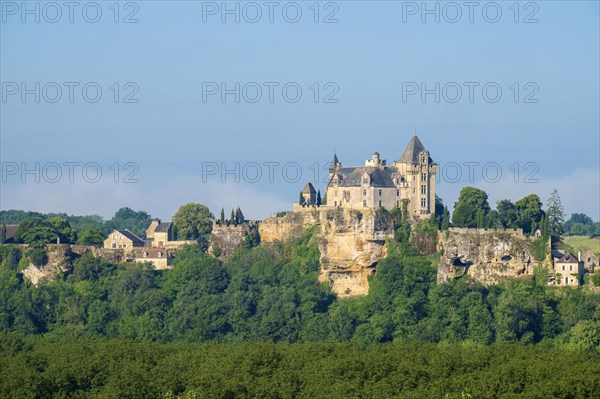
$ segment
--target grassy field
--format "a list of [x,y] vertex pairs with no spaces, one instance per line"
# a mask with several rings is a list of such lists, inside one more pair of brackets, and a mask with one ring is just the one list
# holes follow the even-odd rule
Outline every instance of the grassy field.
[[596,255],[600,256],[600,238],[591,238],[587,236],[572,236],[563,238],[564,243],[572,249],[575,255],[577,255],[577,251],[584,251],[588,249],[592,250]]

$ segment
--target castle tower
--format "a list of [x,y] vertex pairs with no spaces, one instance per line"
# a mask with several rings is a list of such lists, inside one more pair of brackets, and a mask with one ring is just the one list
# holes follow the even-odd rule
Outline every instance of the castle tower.
[[431,159],[429,151],[425,147],[415,133],[409,142],[406,148],[398,160],[394,163],[400,174],[404,176],[408,186],[402,189],[402,198],[409,200],[408,207],[409,215],[421,218],[425,217],[435,212],[435,176],[438,170],[438,165]]
[[307,205],[315,205],[316,203],[316,191],[313,186],[309,181],[304,188],[302,192],[302,195],[304,199],[304,203]]

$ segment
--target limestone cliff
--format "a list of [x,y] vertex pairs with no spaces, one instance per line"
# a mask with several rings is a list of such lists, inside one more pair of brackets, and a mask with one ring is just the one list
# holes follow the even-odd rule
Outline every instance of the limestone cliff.
[[329,282],[334,293],[341,297],[363,296],[368,293],[368,276],[373,273],[377,263],[387,255],[387,248],[385,244],[386,237],[394,235],[386,215],[378,210],[369,210],[357,211],[346,209],[321,207],[319,208],[303,208],[279,217],[270,218],[259,224],[259,232],[262,242],[282,241],[298,237],[304,229],[313,226],[317,226],[317,230],[313,238],[319,246],[321,269],[320,280]]
[[468,229],[464,228],[452,228],[447,232],[439,232],[437,249],[441,256],[437,277],[438,284],[468,275],[483,285],[491,285],[513,278],[526,279],[532,277],[534,267],[538,265],[529,249],[530,239],[524,235],[521,230]]
[[245,223],[237,226],[221,226],[214,224],[211,233],[209,244],[208,253],[222,260],[228,260],[241,246],[249,233],[251,235],[252,230],[256,229],[256,225],[249,223]]
[[40,267],[39,267],[30,262],[26,268],[22,270],[23,276],[31,281],[33,285],[37,285],[43,281],[53,281],[56,277],[65,273],[72,269],[72,258],[69,247],[64,245],[55,245],[46,249],[48,259],[47,263]]

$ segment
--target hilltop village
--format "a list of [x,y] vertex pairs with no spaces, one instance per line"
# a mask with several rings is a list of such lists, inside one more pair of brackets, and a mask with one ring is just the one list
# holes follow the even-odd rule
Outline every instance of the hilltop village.
[[[531,279],[536,268],[541,267],[548,272],[548,285],[578,287],[584,282],[584,275],[598,273],[598,256],[590,250],[570,253],[560,239],[542,231],[544,220],[540,221],[526,232],[520,227],[492,227],[478,213],[476,227],[450,227],[449,212],[437,210],[435,177],[439,167],[415,133],[397,160],[389,163],[376,152],[360,166],[344,166],[335,153],[329,169],[329,177],[324,196],[308,181],[290,212],[282,212],[263,221],[246,220],[239,206],[226,220],[222,211],[221,218],[213,219],[205,251],[222,260],[230,259],[243,245],[267,245],[292,239],[308,229],[314,229],[313,239],[319,246],[321,270],[319,280],[329,283],[335,295],[349,297],[366,295],[369,290],[369,276],[376,272],[378,262],[385,258],[398,233],[398,226],[402,219],[407,226],[410,238],[424,256],[438,254],[438,284],[467,276],[487,286],[509,279]],[[159,270],[171,268],[179,248],[199,242],[192,239],[176,239],[173,222],[153,219],[146,229],[144,238],[126,229],[114,229],[104,238],[101,246],[70,245],[69,249],[77,253],[91,252],[112,261],[149,264]],[[53,278],[69,268],[62,263],[63,255],[51,257],[50,265],[29,264],[23,271],[23,275],[35,282]],[[6,225],[3,230],[5,244],[14,243],[18,225]],[[54,248],[61,252],[64,245],[54,244],[48,246],[49,253]],[[419,226],[429,226],[436,219],[437,226],[429,231]]]

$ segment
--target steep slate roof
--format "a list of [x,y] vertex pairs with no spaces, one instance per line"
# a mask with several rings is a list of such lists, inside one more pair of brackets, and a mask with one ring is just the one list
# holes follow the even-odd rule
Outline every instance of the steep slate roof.
[[566,254],[554,263],[569,263],[567,264],[575,263],[579,263],[578,258],[572,254],[568,253],[564,253]]
[[370,186],[375,187],[395,187],[392,176],[396,169],[386,167],[382,168],[376,167],[348,167],[348,168],[340,168],[336,174],[341,176],[338,186],[341,187],[360,187],[362,184],[362,177],[365,172],[371,176],[371,182]]
[[159,223],[155,230],[155,232],[167,232],[171,225],[171,222],[162,222],[160,223]]
[[313,185],[309,182],[308,182],[304,188],[302,192],[305,194],[316,194],[316,190],[315,190]]
[[132,241],[135,242],[142,244],[144,244],[144,240],[143,240],[139,237],[133,233],[126,229],[124,230],[117,230],[118,232]]
[[[419,154],[421,151],[425,151],[425,148],[421,142],[417,135],[414,135],[408,144],[405,150],[397,162],[404,163],[419,163]],[[429,158],[430,163],[431,162],[431,158]]]

